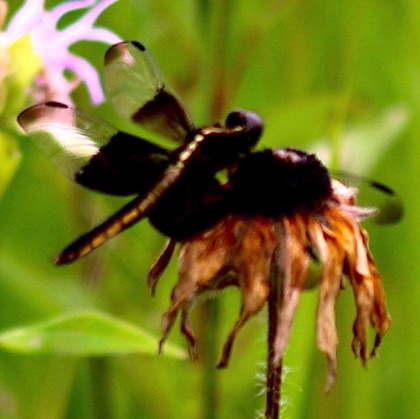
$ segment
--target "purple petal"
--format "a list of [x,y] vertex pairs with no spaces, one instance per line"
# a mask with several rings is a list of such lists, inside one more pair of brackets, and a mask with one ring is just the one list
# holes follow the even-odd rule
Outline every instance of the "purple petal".
[[67,13],[72,11],[90,7],[95,4],[96,0],[74,0],[76,1],[66,2],[64,4],[60,4],[55,7],[48,12],[49,18],[54,20],[56,23]]
[[109,30],[105,28],[95,28],[89,32],[84,38],[84,40],[95,41],[103,43],[115,44],[116,43],[121,42],[122,39],[116,35],[116,34]]
[[92,26],[102,12],[118,0],[105,0],[101,1],[86,13],[78,22],[82,22],[87,25]]
[[103,92],[98,74],[96,70],[90,63],[83,59],[79,57],[69,53],[66,68],[70,70],[81,80],[85,83],[92,103],[96,105],[104,101],[104,97]]
[[14,15],[10,21],[7,27],[6,33],[8,38],[11,38],[7,41],[12,42],[20,36],[29,31],[36,26],[42,19],[44,17],[43,2],[42,0],[27,0],[22,6]]
[[[25,34],[30,33],[32,37],[33,47],[43,60],[45,69],[51,76],[49,80],[53,91],[60,91],[60,83],[64,84],[61,89],[65,94],[69,94],[69,86],[73,86],[72,82],[63,83],[65,70],[71,70],[79,80],[85,82],[90,96],[93,103],[97,104],[103,101],[103,94],[99,78],[94,68],[85,60],[70,53],[69,49],[74,43],[85,40],[106,43],[116,43],[121,40],[118,36],[108,29],[100,27],[95,29],[94,25],[96,20],[105,9],[115,3],[118,0],[74,0],[61,3],[49,11],[44,10],[44,0],[27,0],[11,20],[6,32],[6,42],[11,42]],[[69,12],[84,8],[88,9],[84,15],[76,21],[61,30],[57,29],[57,25],[60,19]]]

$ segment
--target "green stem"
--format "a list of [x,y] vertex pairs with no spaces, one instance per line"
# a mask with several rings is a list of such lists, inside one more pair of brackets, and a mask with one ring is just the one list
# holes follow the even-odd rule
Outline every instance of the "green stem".
[[[231,13],[231,0],[201,0],[200,4],[205,48],[204,76],[203,85],[207,100],[206,109],[206,120],[210,123],[219,120],[226,110],[226,100],[228,96],[226,90],[226,49]],[[220,303],[216,300],[205,302],[201,308],[201,334],[205,339],[205,345],[202,349],[200,357],[203,363],[202,387],[202,405],[203,411],[201,417],[208,419],[215,419],[218,415],[218,404],[219,396],[218,373],[214,366],[219,353],[218,336],[220,309]]]
[[213,0],[202,10],[206,10],[208,14],[208,22],[209,22],[206,41],[207,47],[206,52],[207,60],[205,69],[207,76],[205,82],[205,87],[208,94],[207,113],[210,122],[219,120],[226,110],[227,92],[226,73],[227,75],[226,56],[227,53],[226,48],[228,41],[228,31],[230,26],[231,14],[231,0]]
[[113,417],[112,412],[111,389],[109,366],[109,358],[105,357],[88,358],[88,367],[90,371],[92,397],[94,416],[94,418],[101,419],[110,419]]
[[201,309],[202,319],[201,325],[205,334],[204,339],[205,344],[201,355],[203,371],[202,380],[202,397],[203,419],[215,419],[218,415],[219,406],[218,375],[215,366],[215,360],[217,359],[219,350],[217,342],[219,341],[218,336],[220,310],[220,306],[218,300],[208,300],[203,305]]
[[340,66],[337,68],[338,74],[337,88],[341,93],[342,97],[337,110],[337,117],[331,129],[330,137],[331,139],[330,144],[331,156],[330,167],[336,169],[340,167],[340,159],[342,150],[343,136],[346,126],[346,124],[351,107],[352,93],[357,62],[361,43],[364,38],[366,23],[366,9],[362,0],[357,0],[354,2],[349,2],[347,8],[342,13],[356,24],[349,26],[346,31],[341,34],[343,55]]

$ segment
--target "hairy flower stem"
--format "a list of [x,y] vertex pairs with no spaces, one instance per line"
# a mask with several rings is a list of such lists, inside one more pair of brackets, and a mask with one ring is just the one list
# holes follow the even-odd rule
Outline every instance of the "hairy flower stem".
[[267,359],[266,388],[266,404],[265,419],[276,419],[280,417],[281,394],[282,372],[282,362],[277,365],[274,364],[275,354],[275,344],[278,327],[279,318],[278,313],[284,297],[280,271],[276,259],[276,255],[274,255],[270,272],[270,292],[268,300],[268,327],[267,350],[268,354]]

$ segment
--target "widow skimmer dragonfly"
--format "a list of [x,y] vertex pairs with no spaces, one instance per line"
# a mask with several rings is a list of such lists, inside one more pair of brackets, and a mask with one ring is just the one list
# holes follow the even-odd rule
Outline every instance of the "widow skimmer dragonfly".
[[[107,95],[114,106],[123,116],[153,132],[173,140],[178,146],[171,151],[143,139],[118,130],[111,125],[81,110],[56,102],[41,103],[24,110],[18,117],[19,124],[36,142],[51,160],[72,180],[88,188],[107,194],[125,196],[136,194],[135,198],[104,222],[69,245],[55,259],[55,264],[65,264],[77,260],[145,217],[161,232],[175,241],[185,240],[207,229],[228,214],[253,215],[276,217],[302,209],[310,211],[331,194],[331,179],[328,171],[315,155],[289,148],[273,150],[252,151],[263,131],[263,122],[259,115],[249,111],[235,110],[228,114],[225,123],[196,128],[177,97],[165,85],[160,71],[144,45],[136,41],[125,41],[110,47],[105,56],[104,84]],[[220,171],[228,174],[225,181],[218,180]]]

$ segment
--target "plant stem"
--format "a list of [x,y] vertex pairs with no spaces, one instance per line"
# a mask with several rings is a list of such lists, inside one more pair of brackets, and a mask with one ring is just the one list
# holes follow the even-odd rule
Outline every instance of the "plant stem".
[[218,300],[207,300],[202,307],[202,313],[201,325],[204,325],[205,336],[204,337],[205,346],[201,355],[202,359],[203,376],[202,395],[203,419],[214,419],[218,417],[219,400],[218,373],[215,367],[215,361],[217,358],[219,349],[217,343],[219,341],[218,337],[220,310],[220,306]]
[[228,94],[227,90],[228,84],[226,78],[227,70],[226,59],[229,28],[231,24],[231,13],[232,5],[231,0],[213,0],[207,8],[209,22],[206,54],[208,58],[205,69],[207,76],[205,83],[208,96],[207,111],[207,116],[210,122],[219,120],[226,110],[227,103],[226,102]]
[[113,417],[112,412],[111,387],[109,366],[109,358],[105,357],[94,357],[88,359],[88,367],[90,370],[92,396],[93,408],[93,416],[97,419],[110,419]]
[[[203,72],[204,76],[203,85],[207,97],[206,110],[206,119],[211,123],[220,119],[226,109],[226,49],[231,13],[231,0],[201,0],[201,6],[204,41],[206,48],[205,54],[207,58],[204,62],[205,68]],[[214,365],[219,350],[218,343],[218,331],[220,312],[220,303],[216,300],[206,302],[201,308],[201,336],[205,335],[205,344],[200,355],[203,363],[202,386],[202,405],[203,411],[201,416],[206,419],[213,419],[219,416],[218,411],[219,390],[218,379],[218,373]]]
[[278,419],[280,416],[281,394],[282,372],[282,362],[277,366],[274,365],[274,361],[275,349],[274,345],[279,321],[278,315],[279,309],[283,301],[283,295],[280,275],[280,271],[274,257],[271,267],[270,274],[270,293],[268,303],[268,333],[267,344],[268,348],[266,382],[266,405],[265,418],[270,419]]

